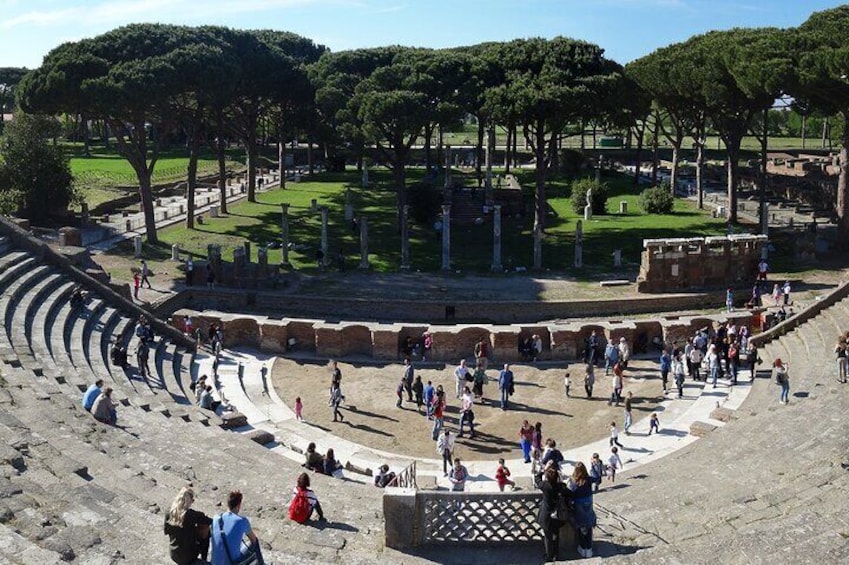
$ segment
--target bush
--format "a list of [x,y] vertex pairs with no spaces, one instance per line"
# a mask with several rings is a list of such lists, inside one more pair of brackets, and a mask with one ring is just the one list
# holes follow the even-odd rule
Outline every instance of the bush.
[[609,194],[609,188],[607,184],[602,182],[598,182],[593,179],[584,178],[574,181],[571,186],[571,203],[574,212],[579,215],[583,214],[584,208],[587,204],[586,195],[587,191],[591,190],[592,212],[595,215],[603,215],[607,213],[607,201]]
[[667,182],[665,187],[662,183],[660,187],[648,188],[641,193],[639,201],[641,207],[645,213],[652,214],[671,214],[673,210],[674,199]]

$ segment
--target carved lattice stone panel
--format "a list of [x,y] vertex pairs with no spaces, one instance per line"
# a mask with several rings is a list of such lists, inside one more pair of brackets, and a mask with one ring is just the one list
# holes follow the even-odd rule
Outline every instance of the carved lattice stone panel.
[[439,542],[461,541],[468,542],[526,541],[542,539],[542,531],[537,522],[537,516],[540,499],[539,495],[509,494],[489,495],[449,493],[428,493],[428,497],[421,501],[424,507],[424,542]]

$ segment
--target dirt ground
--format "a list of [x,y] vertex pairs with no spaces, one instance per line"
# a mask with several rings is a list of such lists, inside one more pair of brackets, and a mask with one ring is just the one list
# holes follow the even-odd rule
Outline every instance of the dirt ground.
[[[500,410],[497,382],[498,370],[492,367],[487,372],[490,382],[484,387],[485,403],[475,407],[476,439],[469,439],[468,434],[458,441],[461,457],[479,459],[519,457],[518,434],[523,419],[542,423],[544,437],[555,439],[559,447],[568,449],[608,436],[610,421],[615,421],[622,428],[624,408],[607,404],[612,388],[611,377],[604,377],[604,369],[596,370],[596,383],[592,399],[588,400],[583,388],[583,368],[579,364],[568,367],[572,377],[571,398],[566,398],[563,383],[564,369],[540,369],[525,365],[512,365],[516,381],[516,391],[511,400],[511,410]],[[395,407],[397,385],[403,374],[403,365],[393,364],[377,367],[338,363],[342,373],[342,390],[346,398],[342,411],[346,421],[334,424],[327,402],[331,377],[328,366],[281,358],[274,363],[272,381],[278,394],[287,405],[294,406],[295,398],[301,396],[305,421],[346,439],[373,448],[415,457],[436,458],[435,449],[430,433],[432,426],[423,413],[417,413],[415,403],[404,401],[401,409]],[[654,362],[636,360],[626,374],[625,389],[634,393],[634,421],[644,418],[662,401],[660,379]],[[430,369],[415,370],[425,384],[429,380],[445,388],[448,402],[444,424],[454,431],[459,424],[453,365],[442,370]]]

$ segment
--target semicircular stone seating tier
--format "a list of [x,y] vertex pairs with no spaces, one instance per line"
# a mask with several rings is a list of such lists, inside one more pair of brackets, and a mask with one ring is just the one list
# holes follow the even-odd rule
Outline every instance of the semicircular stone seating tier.
[[[132,364],[134,318],[110,305],[104,298],[92,294],[84,308],[72,308],[69,301],[75,282],[57,268],[44,266],[33,254],[15,249],[7,238],[0,236],[0,313],[5,325],[0,337],[0,509],[0,544],[4,558],[12,563],[169,563],[166,539],[161,535],[164,515],[177,491],[189,481],[196,487],[196,507],[210,514],[218,512],[229,490],[240,489],[245,493],[244,510],[264,542],[267,555],[275,564],[339,560],[342,553],[350,554],[352,562],[377,563],[381,554],[380,490],[314,476],[313,486],[320,494],[332,527],[315,531],[305,543],[300,534],[301,527],[283,519],[295,478],[303,470],[298,463],[269,455],[268,450],[238,434],[224,433],[227,416],[197,409],[188,396],[194,353],[160,338],[151,353],[152,378],[144,379],[132,365],[126,371],[110,363],[109,352],[113,338],[130,344]],[[118,403],[118,427],[98,424],[81,406],[82,392],[98,378],[103,378]]]

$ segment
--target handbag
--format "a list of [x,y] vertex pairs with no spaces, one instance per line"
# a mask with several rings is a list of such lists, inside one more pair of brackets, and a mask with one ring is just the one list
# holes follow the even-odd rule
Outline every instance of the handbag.
[[245,555],[240,555],[238,559],[234,561],[231,556],[232,556],[223,527],[223,518],[219,515],[218,520],[219,530],[227,558],[230,565],[262,565],[262,562],[255,548],[252,547],[249,553]]

